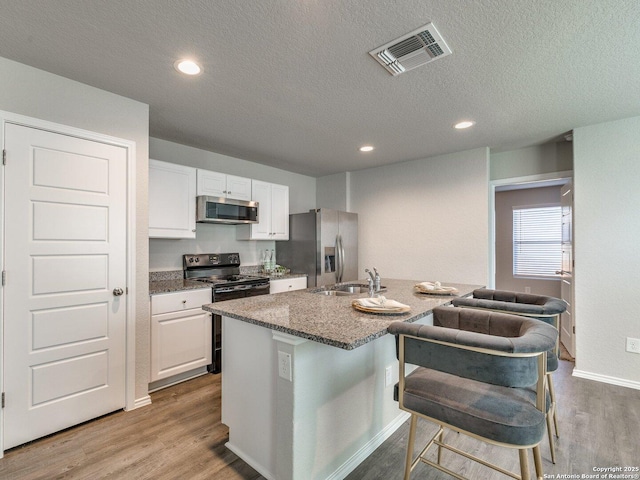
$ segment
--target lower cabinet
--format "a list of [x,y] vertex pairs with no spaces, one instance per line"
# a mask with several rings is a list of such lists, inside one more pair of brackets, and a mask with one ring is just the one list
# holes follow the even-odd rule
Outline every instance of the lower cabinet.
[[307,288],[307,277],[293,277],[295,278],[275,279],[270,279],[270,293],[272,294],[296,290],[305,289]]
[[178,382],[179,375],[212,364],[212,314],[201,309],[202,305],[211,303],[211,288],[201,289],[153,295],[151,301],[151,382],[170,378],[175,376]]

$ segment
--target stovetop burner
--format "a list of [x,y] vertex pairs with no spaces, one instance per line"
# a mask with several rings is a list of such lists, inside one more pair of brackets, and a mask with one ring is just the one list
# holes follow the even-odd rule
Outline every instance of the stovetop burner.
[[240,264],[239,253],[226,253],[222,254],[192,254],[183,256],[183,262],[184,278],[208,283],[215,286],[259,285],[263,285],[269,282],[269,278],[252,275],[248,275],[240,274],[239,268]]

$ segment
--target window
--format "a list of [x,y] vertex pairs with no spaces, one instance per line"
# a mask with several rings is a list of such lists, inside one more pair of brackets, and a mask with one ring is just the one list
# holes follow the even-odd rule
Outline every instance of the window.
[[561,270],[562,258],[562,214],[561,205],[553,206],[519,207],[513,207],[513,276],[540,277],[557,277],[556,271]]

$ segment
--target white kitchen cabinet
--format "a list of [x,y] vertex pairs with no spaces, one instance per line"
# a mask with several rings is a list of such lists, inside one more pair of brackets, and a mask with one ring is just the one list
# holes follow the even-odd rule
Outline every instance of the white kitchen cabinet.
[[252,193],[252,183],[250,178],[240,177],[201,169],[197,169],[197,195],[203,195],[236,199],[250,201]]
[[149,238],[196,238],[196,203],[195,199],[196,193],[196,169],[185,166],[149,159]]
[[238,240],[289,240],[289,187],[287,186],[269,183],[256,180],[252,180],[252,200],[259,202],[259,223],[239,226],[236,231]]
[[292,277],[294,278],[274,279],[270,279],[270,293],[272,294],[290,291],[305,289],[307,288],[307,277]]
[[202,305],[211,303],[211,288],[207,288],[153,295],[151,301],[151,382],[169,378],[208,365],[212,363],[212,314],[201,309]]

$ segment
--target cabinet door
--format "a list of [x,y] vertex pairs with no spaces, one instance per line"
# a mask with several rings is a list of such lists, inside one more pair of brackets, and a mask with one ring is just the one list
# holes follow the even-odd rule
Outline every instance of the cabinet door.
[[212,315],[199,308],[184,311],[155,315],[151,316],[151,382],[159,380],[208,365],[212,362]]
[[271,224],[272,220],[271,213],[272,206],[271,205],[271,184],[269,183],[253,180],[252,183],[252,200],[259,202],[259,208],[258,212],[259,218],[259,223],[255,224],[251,224],[251,239],[258,240],[263,239],[267,240],[272,239],[271,232]]
[[149,238],[195,238],[196,227],[195,223],[196,169],[189,167],[149,159]]
[[226,197],[227,192],[226,179],[227,175],[220,173],[201,169],[197,169],[197,195],[204,195],[218,197]]
[[273,184],[271,187],[271,238],[275,240],[289,240],[289,187],[287,186]]
[[226,182],[227,197],[230,198],[249,201],[252,200],[252,184],[251,179],[243,177],[239,177],[231,175],[227,175]]

